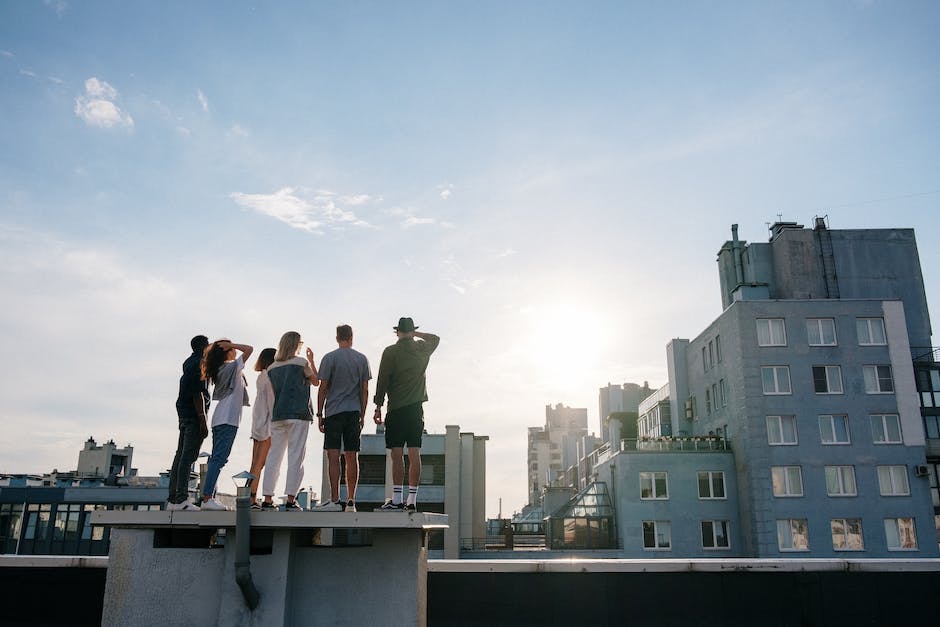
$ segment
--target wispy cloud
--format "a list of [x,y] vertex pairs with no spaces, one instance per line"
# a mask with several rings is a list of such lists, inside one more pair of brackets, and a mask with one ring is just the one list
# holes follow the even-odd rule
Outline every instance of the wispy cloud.
[[0,50],[0,56],[2,56],[8,58],[12,58],[15,56],[13,52],[3,49],[5,50]]
[[115,102],[118,96],[116,89],[105,81],[92,77],[85,81],[85,94],[76,98],[74,113],[90,126],[102,128],[133,128],[134,122],[131,116],[122,110]]
[[44,0],[44,5],[51,9],[56,13],[57,17],[63,17],[67,12],[69,7],[68,3],[64,0]]
[[451,196],[453,192],[453,184],[442,184],[437,187],[439,196],[442,200],[448,200]]
[[348,207],[362,206],[373,201],[372,197],[367,195],[344,196],[328,190],[308,190],[292,187],[286,187],[269,194],[249,194],[238,192],[231,193],[230,197],[240,206],[277,219],[292,227],[312,233],[323,234],[324,228],[339,229],[348,226],[354,227],[375,228],[370,223],[360,218]]
[[505,258],[517,254],[516,250],[511,248],[507,248],[499,252],[494,256],[498,259]]
[[209,112],[209,104],[207,99],[201,89],[197,89],[197,98],[203,111],[207,113]]
[[399,207],[395,207],[387,211],[390,215],[399,219],[399,225],[404,229],[409,229],[418,226],[433,225],[438,223],[438,219],[431,217],[423,217],[415,215],[411,210]]

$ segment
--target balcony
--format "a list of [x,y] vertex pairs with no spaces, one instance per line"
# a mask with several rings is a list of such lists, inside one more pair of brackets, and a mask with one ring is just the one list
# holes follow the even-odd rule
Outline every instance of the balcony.
[[655,438],[622,439],[620,452],[636,452],[640,453],[651,452],[706,452],[731,451],[730,442],[723,437],[711,436],[705,436],[675,437],[666,436]]

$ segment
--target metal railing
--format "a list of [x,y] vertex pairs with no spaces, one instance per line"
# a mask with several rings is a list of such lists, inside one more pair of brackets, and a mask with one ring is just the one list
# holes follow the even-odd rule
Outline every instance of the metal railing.
[[646,452],[700,452],[731,451],[731,446],[727,439],[715,436],[703,437],[677,437],[663,436],[665,437],[642,439],[621,439],[621,451]]
[[914,363],[926,364],[940,363],[940,347],[916,347],[912,346],[911,349],[912,358]]

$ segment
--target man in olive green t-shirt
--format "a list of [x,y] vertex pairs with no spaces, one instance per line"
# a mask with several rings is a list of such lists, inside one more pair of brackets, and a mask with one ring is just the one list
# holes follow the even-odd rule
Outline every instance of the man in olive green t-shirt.
[[[417,494],[421,471],[420,450],[424,428],[423,413],[423,402],[427,401],[425,372],[428,366],[430,357],[439,344],[440,338],[434,334],[418,332],[412,318],[402,317],[394,329],[399,339],[395,344],[387,347],[382,354],[378,374],[374,399],[376,407],[373,418],[375,424],[382,424],[382,405],[388,395],[388,409],[385,420],[386,448],[390,450],[392,464],[393,498],[375,511],[416,511]],[[407,444],[409,457],[409,489],[407,503],[403,502],[404,482],[404,448]]]

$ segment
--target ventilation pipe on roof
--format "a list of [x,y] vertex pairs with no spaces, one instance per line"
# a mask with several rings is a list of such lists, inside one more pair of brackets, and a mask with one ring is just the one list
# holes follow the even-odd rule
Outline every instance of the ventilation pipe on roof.
[[736,284],[740,285],[744,283],[743,270],[741,256],[741,245],[738,236],[738,224],[732,224],[732,255],[734,264],[736,280]]

